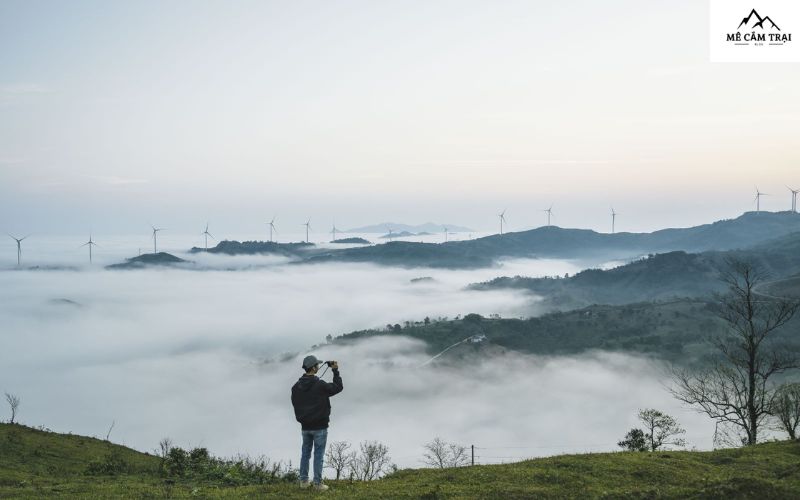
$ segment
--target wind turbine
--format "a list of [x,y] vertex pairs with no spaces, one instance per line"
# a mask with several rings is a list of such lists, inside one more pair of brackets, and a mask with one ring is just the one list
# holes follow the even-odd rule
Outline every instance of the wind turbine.
[[332,230],[331,231],[333,238],[333,242],[337,241],[336,240],[336,233],[338,230],[335,225],[335,221],[332,226]]
[[791,187],[787,186],[786,187],[791,191],[792,195],[791,211],[797,214],[797,196],[800,191],[800,189],[792,189]]
[[758,188],[756,186],[756,194],[755,199],[757,206],[757,213],[760,213],[760,196],[764,196],[769,194],[760,192]]
[[209,225],[207,222],[204,232],[201,234],[204,235],[205,243],[205,251],[208,252],[208,245],[207,243],[208,237],[212,237],[213,240],[214,238],[208,230],[209,229]]
[[611,233],[614,234],[615,232],[615,219],[618,214],[614,211],[613,207],[611,207],[612,225],[612,229]]
[[157,228],[153,226],[151,226],[152,230],[152,235],[154,243],[154,254],[158,253],[157,252],[157,233],[160,231],[164,230],[164,228]]
[[498,216],[500,220],[500,233],[502,236],[503,232],[503,223],[506,222],[504,215],[506,211],[506,209],[504,209]]
[[93,241],[91,233],[90,232],[90,237],[88,241],[82,245],[80,246],[88,246],[89,248],[89,257],[90,265],[92,262],[92,248],[93,246],[97,246],[97,244]]
[[445,242],[449,241],[448,240],[448,228],[446,227],[442,227],[444,228],[444,232]]
[[547,225],[548,227],[551,226],[552,206],[552,205],[547,209],[546,209],[542,211],[547,213]]
[[273,240],[273,231],[277,232],[275,226],[274,221],[276,217],[273,217],[272,220],[266,223],[269,226],[270,230],[270,242],[274,241]]
[[306,243],[309,243],[309,239],[310,221],[310,217],[305,224],[301,224],[304,225],[306,228]]
[[390,242],[393,241],[393,230],[394,229],[390,228],[389,229],[388,237]]
[[21,238],[16,238],[16,237],[9,234],[8,235],[8,236],[15,240],[17,245],[17,249],[18,265],[19,267],[21,264],[21,242],[30,236],[31,235],[26,235],[25,237]]

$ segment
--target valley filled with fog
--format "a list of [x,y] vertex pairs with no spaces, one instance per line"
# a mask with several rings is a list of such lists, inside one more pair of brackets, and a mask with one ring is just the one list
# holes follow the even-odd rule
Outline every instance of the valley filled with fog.
[[[289,388],[301,374],[300,359],[308,352],[340,362],[346,390],[334,398],[329,441],[377,440],[387,444],[394,462],[401,466],[421,466],[422,445],[436,437],[480,448],[477,459],[484,463],[568,452],[617,449],[616,443],[635,422],[638,408],[655,407],[675,415],[687,430],[688,445],[709,449],[714,425],[706,418],[680,407],[664,388],[666,367],[657,361],[609,352],[591,352],[571,357],[545,357],[509,352],[464,363],[421,366],[430,356],[422,342],[401,337],[377,337],[350,344],[323,345],[326,336],[409,321],[472,314],[524,317],[540,314],[537,297],[515,290],[465,291],[466,285],[504,275],[542,276],[572,274],[595,262],[531,259],[503,261],[498,267],[470,270],[408,269],[346,263],[294,265],[282,258],[262,256],[236,257],[175,253],[195,261],[201,270],[157,269],[113,271],[80,263],[75,269],[0,270],[0,317],[4,318],[0,338],[0,389],[23,397],[19,419],[29,425],[41,425],[57,431],[104,437],[113,421],[111,440],[150,452],[164,436],[185,447],[204,446],[220,456],[245,453],[298,463],[299,430],[289,399]],[[130,245],[98,249],[99,260],[110,264],[129,254]],[[47,265],[75,265],[57,254],[40,251],[39,260]],[[422,276],[433,280],[411,282]]]

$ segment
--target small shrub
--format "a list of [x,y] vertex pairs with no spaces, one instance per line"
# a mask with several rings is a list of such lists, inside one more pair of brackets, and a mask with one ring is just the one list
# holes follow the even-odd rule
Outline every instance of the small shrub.
[[103,458],[94,460],[88,463],[85,473],[88,475],[115,475],[128,472],[130,468],[129,464],[123,459],[119,452],[114,451],[110,453]]

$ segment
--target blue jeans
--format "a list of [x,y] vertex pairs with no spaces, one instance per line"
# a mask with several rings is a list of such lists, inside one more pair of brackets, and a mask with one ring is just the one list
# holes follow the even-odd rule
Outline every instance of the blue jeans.
[[320,484],[322,480],[323,462],[327,437],[327,429],[320,430],[306,430],[302,431],[302,449],[300,465],[300,481],[308,481],[309,467],[309,462],[313,446],[314,456],[314,476],[313,483]]

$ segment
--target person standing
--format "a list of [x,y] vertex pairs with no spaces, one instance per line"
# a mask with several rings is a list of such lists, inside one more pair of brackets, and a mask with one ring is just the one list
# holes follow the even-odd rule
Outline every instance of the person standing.
[[291,399],[296,419],[301,425],[302,444],[300,466],[300,487],[307,487],[311,485],[309,478],[309,463],[313,449],[314,462],[313,475],[313,483],[316,488],[323,491],[328,489],[327,485],[322,484],[323,462],[331,410],[330,397],[340,393],[343,389],[342,379],[339,372],[339,367],[336,361],[327,362],[333,373],[333,383],[328,383],[316,376],[322,362],[312,355],[304,357],[302,367],[305,372],[293,386],[291,392]]

